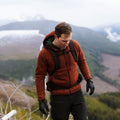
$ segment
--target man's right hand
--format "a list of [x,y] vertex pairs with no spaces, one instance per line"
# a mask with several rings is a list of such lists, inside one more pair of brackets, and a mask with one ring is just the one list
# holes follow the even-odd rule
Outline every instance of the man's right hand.
[[40,101],[39,102],[39,109],[43,114],[48,115],[49,110],[48,106],[47,101],[48,100],[44,99]]
[[89,96],[90,94],[91,96],[94,92],[95,88],[92,80],[90,79],[87,80],[86,88],[86,92],[88,92],[90,90]]

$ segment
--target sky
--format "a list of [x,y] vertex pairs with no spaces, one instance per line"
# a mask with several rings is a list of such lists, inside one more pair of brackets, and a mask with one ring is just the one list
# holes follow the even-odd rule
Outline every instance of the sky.
[[46,19],[58,21],[62,22],[64,21],[69,23],[75,25],[83,27],[87,27],[91,28],[102,25],[113,24],[120,23],[120,0],[0,0],[0,19],[1,21],[4,20],[22,20],[30,19],[36,16],[41,16],[41,17]]

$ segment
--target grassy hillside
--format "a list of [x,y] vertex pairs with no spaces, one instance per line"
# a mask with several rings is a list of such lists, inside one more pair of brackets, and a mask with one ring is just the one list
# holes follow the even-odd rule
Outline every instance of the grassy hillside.
[[105,36],[99,33],[92,30],[86,28],[76,27],[73,26],[73,39],[75,39],[80,43],[81,47],[83,47],[85,49],[96,51],[100,53],[104,53],[116,55],[120,55],[120,46],[117,46],[119,45],[107,39],[106,38]]
[[[93,98],[92,96],[92,98],[88,97],[86,99],[87,104],[88,114],[90,120],[119,120],[120,119],[120,115],[118,111],[112,107],[108,106],[106,103],[102,102],[97,98]],[[109,101],[108,99],[108,103],[110,100],[112,101],[112,99],[110,99]],[[118,108],[119,110],[119,107]]]
[[[120,120],[120,98],[119,100],[120,96],[120,93],[118,92],[114,93],[110,93],[102,94],[95,96],[92,97],[86,96],[85,97],[86,102],[87,106],[88,116],[90,120]],[[12,108],[17,110],[17,112],[16,119],[14,120],[18,119],[16,120],[23,118],[25,120],[29,118],[36,120],[41,119],[46,120],[45,119],[45,116],[44,119],[43,118],[41,115],[40,111],[38,109],[38,103],[35,104],[37,105],[34,105],[31,109],[27,110],[21,109],[21,106],[17,107],[13,105]],[[26,89],[25,93],[34,98],[36,98],[36,93],[34,91],[29,89],[29,90]],[[1,108],[3,111],[4,112],[6,105],[7,104],[3,103],[0,102],[1,105],[2,103],[2,108]],[[46,94],[46,98],[50,103],[49,98],[49,93]],[[10,107],[9,105],[8,107],[7,112],[9,112],[11,108]],[[70,120],[73,120],[73,117],[71,116],[72,119]],[[52,120],[51,118],[50,120]]]
[[35,70],[37,61],[37,59],[31,59],[29,60],[14,60],[0,61],[0,69],[1,67],[0,72],[0,78],[7,79],[16,79],[22,81],[24,78],[25,80],[24,82],[27,84],[33,84],[34,82],[34,78],[33,81],[31,77],[34,77]]

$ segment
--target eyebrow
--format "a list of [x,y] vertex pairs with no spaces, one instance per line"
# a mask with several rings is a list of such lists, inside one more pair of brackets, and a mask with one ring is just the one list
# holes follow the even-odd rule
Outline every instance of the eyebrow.
[[68,42],[72,39],[68,40],[61,40],[64,42]]

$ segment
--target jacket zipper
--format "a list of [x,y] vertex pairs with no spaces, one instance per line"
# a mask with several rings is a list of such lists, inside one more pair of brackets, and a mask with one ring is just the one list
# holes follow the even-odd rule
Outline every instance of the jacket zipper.
[[70,91],[71,86],[71,82],[69,70],[65,56],[65,53],[64,56],[65,62],[67,69],[69,80],[69,88],[70,86],[69,91],[71,95],[71,89]]

